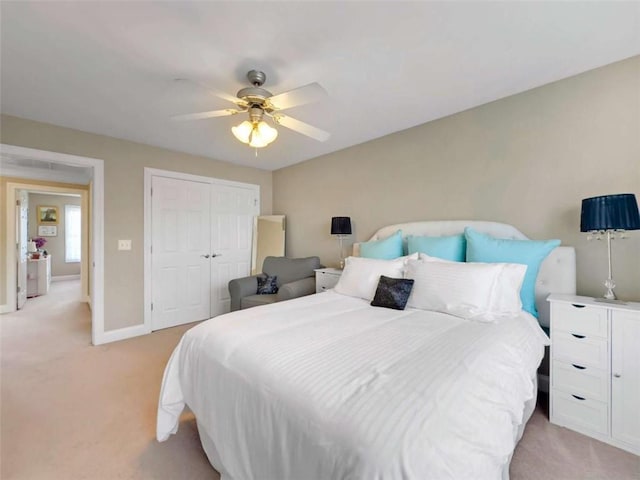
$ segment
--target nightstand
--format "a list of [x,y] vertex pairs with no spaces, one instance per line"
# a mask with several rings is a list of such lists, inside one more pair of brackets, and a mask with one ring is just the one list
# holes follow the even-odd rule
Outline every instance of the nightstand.
[[330,268],[324,268],[315,270],[316,280],[316,294],[330,289],[334,287],[337,283],[342,273],[342,269]]
[[551,320],[550,419],[552,423],[574,430],[636,454],[640,454],[640,322],[640,303],[611,303],[580,296],[551,294],[547,299],[551,304]]

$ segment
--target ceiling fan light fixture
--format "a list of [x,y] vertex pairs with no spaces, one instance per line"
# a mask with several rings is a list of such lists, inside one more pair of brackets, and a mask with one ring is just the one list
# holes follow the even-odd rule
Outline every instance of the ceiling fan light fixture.
[[237,139],[245,144],[249,143],[251,133],[253,129],[253,124],[248,121],[244,121],[238,125],[231,128],[232,132]]
[[[268,144],[272,143],[276,139],[278,135],[278,131],[274,128],[264,121],[260,121],[256,127],[257,132],[262,139]],[[254,137],[256,134],[254,131]]]
[[265,147],[274,141],[278,135],[278,131],[274,128],[270,126],[264,121],[254,122],[245,121],[236,126],[232,127],[232,132],[237,139],[243,143],[255,148],[260,148]]

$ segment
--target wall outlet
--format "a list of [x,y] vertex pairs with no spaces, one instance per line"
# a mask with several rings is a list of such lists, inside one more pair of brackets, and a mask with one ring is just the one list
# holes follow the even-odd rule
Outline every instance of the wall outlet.
[[118,250],[131,250],[132,246],[132,241],[130,240],[118,240]]

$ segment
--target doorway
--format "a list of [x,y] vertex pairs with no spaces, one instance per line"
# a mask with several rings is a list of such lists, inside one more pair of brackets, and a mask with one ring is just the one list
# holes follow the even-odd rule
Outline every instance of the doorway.
[[[1,159],[12,167],[21,163],[31,167],[36,163],[42,163],[61,168],[52,171],[64,176],[66,172],[76,168],[87,169],[92,175],[86,195],[86,210],[91,212],[90,228],[87,237],[89,241],[86,254],[87,262],[86,275],[87,289],[91,310],[91,342],[96,345],[109,341],[104,332],[104,252],[103,248],[104,186],[104,173],[102,160],[3,144],[0,144]],[[4,243],[4,262],[3,269],[6,273],[0,281],[4,284],[1,288],[0,313],[7,313],[17,310],[18,253],[17,249],[18,221],[19,212],[15,207],[16,192],[20,190],[35,190],[42,189],[42,183],[52,183],[45,178],[39,177],[33,168],[20,169],[6,168],[4,162],[2,184],[5,191],[3,197],[6,233],[1,239],[0,243]],[[55,178],[58,183],[65,178]],[[59,187],[50,187],[54,191]],[[73,188],[77,185],[66,185]],[[24,176],[20,172],[28,172]]]
[[161,170],[145,168],[145,323],[151,331],[206,319],[229,311],[230,301],[228,290],[229,279],[250,275],[253,224],[255,216],[259,214],[259,186]]
[[53,187],[44,183],[36,189],[21,189],[16,192],[17,206],[20,210],[20,220],[18,224],[18,270],[17,309],[22,309],[28,299],[48,294],[52,282],[67,281],[77,286],[77,296],[80,301],[88,303],[90,299],[88,276],[88,225],[89,221],[87,209],[88,200],[87,187],[80,185],[75,188],[57,187],[55,191],[49,190]]

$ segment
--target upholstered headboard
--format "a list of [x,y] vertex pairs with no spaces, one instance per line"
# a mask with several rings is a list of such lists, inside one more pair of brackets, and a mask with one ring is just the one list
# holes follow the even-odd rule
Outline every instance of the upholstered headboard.
[[[573,247],[560,246],[554,249],[541,265],[536,284],[536,306],[539,313],[539,323],[545,327],[549,327],[549,305],[545,298],[551,293],[576,294],[576,268],[575,251]],[[496,222],[474,221],[424,221],[392,225],[381,228],[369,240],[379,240],[389,237],[398,230],[402,230],[404,242],[408,235],[443,236],[461,234],[467,226],[471,227],[480,232],[488,234],[498,238],[525,240],[529,238],[511,225]],[[358,257],[360,252],[359,243],[354,243],[353,248],[353,255]]]

